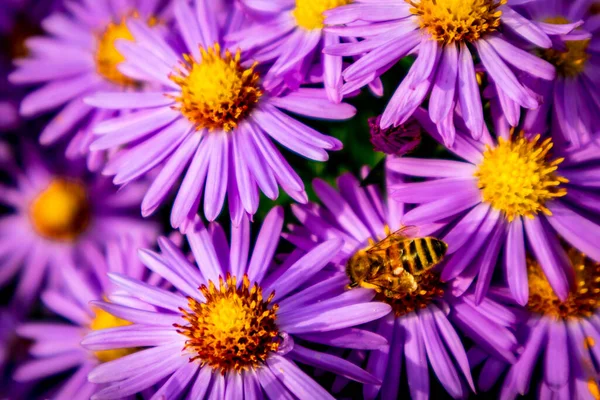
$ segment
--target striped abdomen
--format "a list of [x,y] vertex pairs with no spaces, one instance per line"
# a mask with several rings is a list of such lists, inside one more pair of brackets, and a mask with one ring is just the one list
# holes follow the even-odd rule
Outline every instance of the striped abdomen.
[[[390,260],[401,260],[403,268],[414,275],[420,274],[432,268],[436,265],[441,262],[447,251],[447,243],[432,237],[425,237],[405,240],[397,246],[393,246],[387,249]],[[403,250],[401,258],[399,256],[399,250]]]

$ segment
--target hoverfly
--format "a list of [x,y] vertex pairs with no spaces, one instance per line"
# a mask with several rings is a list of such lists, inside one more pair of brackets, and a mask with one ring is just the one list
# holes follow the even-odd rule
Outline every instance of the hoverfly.
[[417,282],[415,277],[431,269],[440,263],[445,255],[448,247],[446,243],[434,237],[415,237],[418,232],[416,227],[404,227],[390,234],[384,239],[370,246],[355,253],[348,261],[346,267],[346,272],[351,282],[348,287],[353,288],[358,286],[375,290],[379,293],[383,293],[386,297],[398,298],[411,293],[417,289]]

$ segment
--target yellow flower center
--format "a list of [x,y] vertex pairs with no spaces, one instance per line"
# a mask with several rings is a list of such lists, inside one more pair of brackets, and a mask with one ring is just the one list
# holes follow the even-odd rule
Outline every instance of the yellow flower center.
[[210,281],[208,289],[204,284],[199,288],[207,301],[201,302],[188,297],[190,311],[182,310],[188,325],[176,325],[178,332],[188,337],[185,348],[193,354],[192,361],[197,360],[224,374],[232,370],[238,372],[258,366],[266,360],[269,354],[279,348],[280,342],[276,319],[277,304],[270,304],[274,296],[274,292],[265,300],[262,294],[262,289],[255,283],[251,288],[248,277],[244,275],[242,285],[237,287],[236,278],[228,275],[226,281],[219,277],[219,288]]
[[74,240],[87,228],[90,218],[90,205],[85,186],[81,183],[63,179],[56,179],[51,182],[49,186],[35,198],[30,207],[30,218],[35,229],[40,235],[49,239],[60,241],[70,241]]
[[430,270],[419,275],[414,275],[417,286],[417,290],[398,298],[391,298],[382,293],[377,293],[375,300],[384,302],[390,305],[395,313],[396,317],[401,317],[417,310],[426,308],[430,304],[437,299],[443,297],[444,293],[444,285],[440,280],[439,274]]
[[486,34],[497,30],[500,25],[502,13],[498,8],[507,2],[504,0],[405,0],[413,7],[410,11],[419,17],[421,29],[427,30],[432,37],[439,42],[446,44],[457,42],[474,42]]
[[[562,319],[591,317],[600,305],[600,263],[592,260],[574,248],[568,248],[567,253],[575,271],[576,289],[569,294],[567,299],[563,302],[556,296],[537,261],[528,258],[529,296],[528,307],[532,312]],[[588,341],[587,346],[595,344]]]
[[234,129],[251,111],[263,94],[259,86],[260,75],[255,71],[256,63],[248,68],[241,67],[241,54],[239,49],[234,56],[228,49],[222,56],[220,46],[216,44],[207,50],[201,48],[201,61],[196,61],[191,55],[184,55],[185,61],[180,68],[170,78],[181,87],[181,95],[175,98],[181,113],[197,126],[198,130],[206,128],[210,130],[221,129],[228,132]]
[[308,30],[319,29],[324,28],[324,22],[325,18],[323,13],[328,10],[352,3],[352,0],[296,0],[296,6],[292,12],[293,17],[295,18],[298,25],[299,26]]
[[[90,327],[93,331],[132,325],[132,323],[117,317],[99,308],[94,308],[95,316],[90,325]],[[97,351],[94,353],[98,360],[102,362],[106,362],[115,360],[138,351],[138,348],[126,348],[122,349],[117,349]]]
[[540,211],[551,216],[550,210],[545,206],[546,202],[554,198],[565,196],[568,191],[560,185],[569,181],[557,174],[558,165],[565,159],[560,158],[553,161],[550,157],[550,150],[554,147],[550,138],[540,142],[540,134],[531,140],[526,138],[522,134],[510,140],[499,139],[498,147],[492,148],[488,146],[484,154],[483,159],[475,174],[484,201],[505,214],[507,219],[511,221],[518,216],[524,216],[532,218]]
[[[569,41],[565,42],[566,50],[546,49],[539,50],[541,57],[556,67],[557,72],[560,76],[567,77],[575,77],[581,74],[584,70],[586,63],[590,57],[587,51],[590,41],[590,40]],[[568,24],[569,22],[565,17],[547,18],[544,22],[555,24]]]
[[[127,17],[123,17],[119,23],[111,22],[106,28],[98,37],[96,53],[96,64],[97,72],[109,81],[122,86],[137,86],[138,82],[124,75],[118,70],[118,66],[125,61],[125,57],[116,49],[115,45],[118,40],[125,40],[133,42],[134,38],[127,25]],[[151,27],[158,22],[152,17],[148,22]],[[138,13],[133,13],[131,18],[139,18]]]

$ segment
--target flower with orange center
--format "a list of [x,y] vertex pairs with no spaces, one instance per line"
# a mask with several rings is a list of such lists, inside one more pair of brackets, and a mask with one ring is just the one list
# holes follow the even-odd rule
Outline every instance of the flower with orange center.
[[177,107],[186,118],[200,129],[231,131],[250,113],[260,99],[263,93],[259,85],[260,75],[255,71],[256,63],[247,69],[241,65],[241,51],[239,50],[233,55],[228,49],[222,54],[220,45],[216,45],[207,49],[201,48],[201,60],[196,60],[190,55],[184,55],[185,61],[177,72],[171,76],[171,80],[181,87],[181,94],[176,97]]
[[263,299],[262,290],[256,283],[251,286],[247,275],[243,276],[242,285],[238,288],[236,278],[228,275],[225,281],[220,277],[218,289],[211,280],[207,288],[204,284],[199,288],[206,300],[202,302],[188,297],[190,311],[182,310],[188,325],[178,325],[179,332],[188,337],[185,347],[192,355],[191,361],[197,360],[203,365],[208,365],[214,370],[224,374],[231,370],[238,372],[259,366],[264,363],[271,352],[276,352],[280,344],[276,322],[277,304],[270,304],[274,296],[273,292],[267,299]]
[[444,44],[451,44],[457,42],[474,42],[489,33],[496,31],[500,27],[502,12],[498,8],[505,4],[508,0],[406,0],[413,7],[410,11],[418,17],[421,28],[426,30],[434,40]]
[[297,24],[301,27],[308,30],[321,29],[325,26],[324,22],[325,18],[323,14],[326,11],[345,5],[352,3],[352,0],[296,0],[296,5],[292,12],[292,14],[295,19]]

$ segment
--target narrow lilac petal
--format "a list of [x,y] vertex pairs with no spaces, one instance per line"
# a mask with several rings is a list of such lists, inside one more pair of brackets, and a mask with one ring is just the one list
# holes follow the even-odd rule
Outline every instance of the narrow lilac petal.
[[95,93],[85,98],[84,102],[91,106],[106,109],[112,109],[116,110],[127,109],[139,109],[166,106],[174,103],[174,100],[162,92],[141,92],[123,93],[108,92],[104,93]]
[[351,118],[356,114],[356,108],[346,103],[332,104],[324,91],[320,89],[306,88],[301,88],[294,92],[287,93],[283,96],[273,98],[269,102],[277,107],[300,115],[329,120],[343,120]]
[[453,112],[452,107],[455,96],[456,83],[458,72],[458,59],[459,53],[455,44],[444,48],[442,57],[432,89],[429,105],[429,111],[432,119],[435,123],[439,123],[446,116]]
[[345,328],[340,330],[327,332],[323,332],[308,334],[296,335],[305,340],[330,346],[346,348],[372,350],[376,350],[388,345],[387,340],[379,334],[356,328]]
[[487,293],[498,258],[499,253],[506,234],[506,226],[503,220],[500,220],[484,250],[483,254],[478,262],[480,266],[475,292],[476,303],[480,305]]
[[280,207],[275,207],[268,214],[264,221],[257,239],[248,268],[247,272],[250,280],[254,282],[261,282],[270,264],[276,249],[281,233],[283,226],[283,209]]
[[205,47],[213,45],[216,42],[204,43],[202,40],[200,32],[200,28],[192,10],[186,1],[180,0],[176,0],[173,5],[173,11],[176,22],[180,29],[181,35],[187,48],[187,52],[193,55],[197,59],[199,59],[200,53],[199,47],[203,43]]
[[142,326],[128,326],[99,330],[90,332],[81,342],[81,345],[90,350],[95,351],[128,348],[165,346],[177,342],[181,342],[181,335],[172,327]]
[[236,400],[242,398],[244,395],[244,391],[242,374],[237,371],[230,371],[226,377],[226,382],[225,393],[223,399],[226,400]]
[[518,390],[523,396],[528,390],[533,370],[538,360],[538,356],[543,348],[546,348],[547,340],[548,322],[542,317],[532,329],[524,349],[515,365],[513,366],[515,383]]
[[422,35],[419,47],[418,59],[423,58],[425,62],[417,68],[410,89],[414,89],[421,83],[429,78],[434,73],[434,69],[439,58],[442,52],[442,46],[440,46],[438,42],[428,35]]
[[537,26],[531,21],[521,15],[508,6],[504,6],[502,9],[502,22],[507,26],[513,30],[519,35],[530,42],[542,48],[549,48],[553,45],[551,39],[544,33],[542,29]]
[[246,399],[264,400],[263,393],[260,386],[255,373],[251,370],[242,372],[244,391],[245,391],[244,395]]
[[[384,381],[388,365],[390,361],[390,346],[386,346],[377,351],[370,352],[369,355],[366,368],[368,372],[369,372],[379,380]],[[393,341],[393,337],[395,334],[395,318],[393,314],[390,314],[380,320],[373,328],[376,331],[391,342]],[[374,400],[377,396],[381,389],[381,384],[377,385],[371,384],[365,384],[363,387],[363,396],[365,400]]]
[[19,382],[26,382],[31,381],[61,373],[62,372],[77,366],[84,362],[86,358],[85,352],[77,351],[73,351],[56,357],[45,358],[29,361],[18,367],[13,376],[14,379]]
[[196,14],[202,39],[203,39],[202,43],[205,48],[219,41],[219,26],[216,18],[214,18],[212,7],[212,3],[208,0],[196,0],[195,2]]
[[404,350],[408,380],[411,398],[418,400],[424,400],[429,398],[429,369],[427,359],[427,354],[422,335],[420,331],[418,316],[415,312],[404,317],[402,325],[407,331],[407,338],[404,344]]
[[[61,387],[59,391],[54,395],[54,399],[59,400],[65,400],[74,399],[78,396],[83,396],[79,398],[87,398],[97,389],[95,385],[87,382],[87,375],[94,366],[94,362],[92,361],[83,364]],[[86,389],[86,387],[91,389]]]
[[478,139],[482,136],[484,128],[483,109],[475,72],[472,56],[465,43],[461,44],[460,53],[458,59],[458,78],[457,89],[459,97],[461,109],[466,124],[474,138]]
[[162,386],[152,397],[151,400],[158,400],[176,398],[186,391],[187,386],[194,376],[199,366],[197,363],[188,363],[176,371]]
[[527,91],[507,65],[501,60],[498,54],[490,44],[484,40],[480,40],[475,43],[476,48],[487,71],[495,82],[498,89],[505,92],[507,96],[525,108],[534,109],[540,105],[537,100],[533,98],[531,92]]
[[218,281],[219,276],[224,277],[224,271],[220,263],[209,233],[199,218],[194,223],[192,228],[187,231],[186,235],[196,261],[203,274],[206,278],[214,283]]
[[181,354],[181,343],[175,343],[170,345],[149,348],[120,358],[110,362],[101,364],[92,371],[88,376],[88,380],[93,383],[110,383],[128,378],[132,376],[136,376],[142,369],[150,365],[158,363],[167,359],[172,359],[174,356],[184,358]]
[[318,315],[306,318],[284,328],[287,332],[296,334],[323,331],[330,331],[358,325],[380,318],[388,314],[392,310],[389,305],[382,303],[362,303],[348,306],[322,312]]
[[124,115],[101,123],[94,128],[94,132],[99,135],[103,135],[114,134],[124,137],[119,143],[125,143],[143,136],[155,130],[165,126],[182,115],[174,111],[167,107],[160,107],[162,108],[146,110]]
[[44,129],[40,135],[40,143],[45,145],[52,144],[61,138],[70,131],[88,115],[92,109],[84,104],[80,98],[77,98],[72,101],[63,109],[52,120]]
[[231,230],[230,262],[231,274],[238,277],[245,274],[248,261],[249,248],[250,244],[250,224],[247,217],[243,217],[241,222],[238,226],[232,225]]
[[279,301],[280,311],[282,313],[288,310],[300,309],[305,306],[313,303],[320,298],[328,298],[338,296],[344,292],[344,286],[347,282],[348,278],[343,274],[337,274],[332,277],[321,281],[287,297]]
[[227,189],[228,170],[229,144],[228,134],[225,131],[220,133],[214,134],[215,138],[212,144],[213,148],[213,153],[211,154],[205,186],[204,213],[208,221],[214,221],[220,213],[222,209]]
[[233,171],[229,171],[235,173],[235,184],[239,192],[241,202],[244,208],[248,213],[253,214],[256,212],[259,202],[259,195],[257,186],[250,169],[247,164],[244,155],[246,149],[243,149],[241,140],[238,134],[234,134],[232,140],[232,145],[230,149],[233,153],[231,162],[233,163]]
[[399,383],[402,378],[402,370],[404,347],[405,342],[407,338],[407,333],[400,322],[400,318],[392,316],[394,325],[390,346],[387,365],[381,389],[381,394],[382,398],[386,398],[397,399],[401,386]]
[[446,316],[439,308],[433,305],[429,309],[433,316],[440,334],[443,340],[452,354],[460,368],[463,374],[470,386],[472,391],[475,392],[475,386],[471,374],[469,364],[465,350],[460,338],[452,325],[448,320]]
[[[471,237],[470,242],[468,246],[463,247],[464,251],[455,252],[447,262],[442,273],[442,280],[450,280],[461,274],[475,259],[485,247],[496,230],[501,221],[501,214],[498,210],[491,209],[488,214],[482,222],[476,234]],[[476,269],[479,270],[478,264]]]
[[516,302],[524,307],[528,303],[529,293],[525,247],[525,241],[522,218],[518,217],[509,224],[505,253],[505,262],[506,276],[511,293]]
[[390,170],[407,175],[422,177],[437,178],[455,178],[472,177],[476,169],[474,165],[469,163],[449,160],[425,159],[405,157],[395,157],[388,159],[387,166]]
[[57,291],[50,290],[42,293],[41,297],[45,305],[54,312],[70,320],[79,325],[85,325],[90,322],[91,318],[87,310],[82,308],[69,298]]
[[260,384],[269,399],[295,400],[297,398],[292,395],[278,378],[274,374],[269,367],[265,368],[261,368],[257,370],[257,377]]
[[[324,73],[323,72],[324,85],[328,99],[335,104],[339,104],[342,100],[342,96],[340,92],[343,85],[342,71],[343,65],[343,59],[339,56],[334,56],[324,53],[322,57]],[[332,32],[326,32],[324,35],[324,41],[323,46],[326,47],[332,45],[340,44],[340,37],[336,34]]]
[[468,178],[450,178],[433,180],[421,182],[406,183],[395,185],[389,187],[389,192],[393,199],[399,202],[411,203],[416,204],[436,201],[452,195],[459,195],[464,192],[477,189],[477,183],[470,177]]
[[155,363],[149,364],[143,369],[143,373],[131,377],[110,385],[97,392],[91,399],[94,400],[107,400],[120,399],[137,393],[156,384],[179,369],[188,365],[188,361],[185,357],[181,357],[177,352]]
[[553,214],[547,219],[560,235],[563,238],[572,245],[584,253],[589,257],[600,262],[600,225],[596,224],[568,207],[563,203],[559,201],[555,201],[548,204],[548,207]]
[[489,358],[485,363],[481,371],[477,384],[480,389],[485,392],[492,390],[493,386],[497,383],[503,373],[504,373],[508,366],[504,361],[493,358]]
[[326,25],[341,25],[350,23],[358,20],[374,22],[377,21],[386,21],[400,19],[404,18],[410,15],[409,10],[411,5],[407,4],[384,1],[378,3],[368,2],[359,2],[329,10],[325,12],[326,20]]
[[302,371],[294,364],[285,358],[278,355],[275,355],[267,359],[267,365],[270,370],[294,395],[300,399],[329,400],[334,398],[320,385]]
[[187,398],[192,399],[204,399],[206,392],[210,386],[211,380],[213,376],[213,372],[212,368],[208,366],[200,367],[200,371],[195,379],[194,383],[189,393]]
[[548,340],[545,354],[544,377],[544,381],[553,389],[558,389],[567,384],[568,384],[570,376],[569,371],[569,356],[567,330],[565,324],[562,320],[551,321],[548,330]]
[[421,205],[406,213],[403,219],[403,224],[418,226],[422,224],[436,222],[458,214],[480,203],[481,201],[481,193],[475,188],[471,191],[465,191],[459,194]]
[[[164,308],[178,313],[180,308],[186,307],[187,301],[184,297],[171,292],[138,280],[130,278],[124,275],[113,273],[108,274],[111,281],[128,292],[134,295],[141,300],[150,304]],[[138,253],[143,263],[150,268],[150,265],[161,265],[156,272],[161,275],[160,271],[168,271],[168,268],[161,263],[157,255],[147,250],[140,250]],[[168,280],[177,287],[176,283],[180,283],[176,280],[174,281]],[[196,294],[192,287],[189,295]],[[175,276],[169,273],[168,278]]]
[[428,309],[419,310],[419,323],[421,330],[421,334],[424,340],[426,350],[429,361],[438,378],[444,387],[453,398],[460,398],[465,395],[460,378],[438,334],[432,314]]
[[135,323],[147,325],[152,325],[171,326],[175,323],[181,323],[181,315],[175,314],[165,314],[157,312],[146,311],[110,303],[98,302],[91,302],[92,305],[96,306],[113,315],[122,319]]
[[561,252],[562,248],[555,248],[550,244],[549,235],[539,216],[532,219],[525,219],[524,224],[528,239],[533,251],[551,286],[559,298],[565,300],[568,296],[570,287],[568,278],[562,260],[563,257],[556,253]]
[[299,345],[295,344],[289,356],[295,361],[334,373],[338,375],[358,382],[370,384],[380,384],[381,382],[364,370],[351,362],[339,357],[330,354],[314,351]]
[[292,265],[282,276],[271,282],[268,277],[263,284],[263,289],[265,293],[275,292],[274,302],[282,298],[297,288],[313,276],[328,264],[331,260],[339,251],[343,243],[342,239],[334,239],[325,242],[319,245]]
[[197,288],[201,285],[203,281],[201,273],[196,267],[192,265],[179,248],[170,240],[164,237],[159,237],[157,241],[161,251],[162,251],[162,256],[166,261],[169,266],[173,269],[193,287]]
[[313,187],[317,195],[321,201],[334,216],[337,222],[348,232],[352,232],[356,237],[365,238],[369,237],[370,234],[368,229],[360,219],[356,215],[350,206],[342,197],[339,192],[335,191],[331,186],[320,179],[315,179],[313,182]]
[[455,253],[471,240],[481,225],[482,222],[486,220],[486,217],[490,209],[489,205],[485,203],[481,203],[475,207],[468,213],[444,236],[443,240],[447,243],[448,247],[447,254],[448,256]]
[[556,75],[556,70],[551,64],[538,57],[511,44],[507,41],[498,36],[491,36],[485,39],[497,52],[503,59],[514,67],[520,70],[528,73],[534,76],[547,80],[553,80]]

